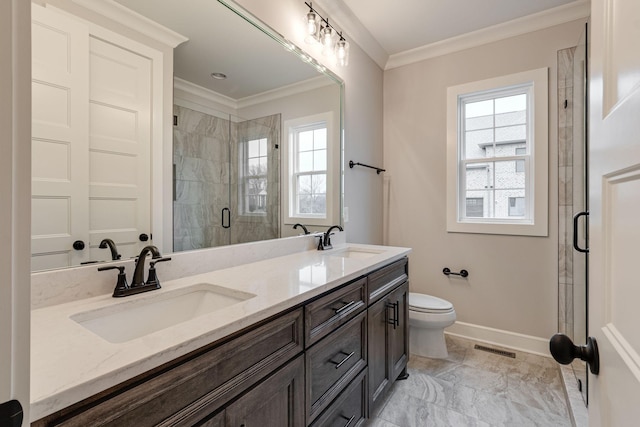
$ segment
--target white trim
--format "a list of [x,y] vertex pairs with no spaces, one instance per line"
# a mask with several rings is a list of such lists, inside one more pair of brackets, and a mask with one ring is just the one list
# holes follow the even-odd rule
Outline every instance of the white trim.
[[[238,107],[235,99],[220,94],[216,92],[174,76],[174,102],[179,105],[219,117],[220,113],[235,114]],[[229,117],[222,117],[227,119]]]
[[[335,170],[336,142],[340,132],[336,123],[332,111],[283,121],[283,138],[281,164],[281,208],[283,224],[288,225],[300,222],[306,225],[327,226],[334,224],[339,215],[336,211],[337,206],[335,202],[339,189],[334,177]],[[292,145],[292,139],[291,130],[297,127],[321,121],[325,122],[327,127],[327,171],[326,218],[308,217],[298,217],[290,215],[290,206],[292,202],[291,187],[291,171],[293,167],[291,155]]]
[[301,93],[335,84],[335,82],[322,75],[299,82],[284,86],[258,94],[238,99],[236,108],[240,109],[252,106],[258,104],[271,101]]
[[174,102],[179,105],[219,117],[221,112],[227,114],[237,115],[237,111],[240,109],[263,103],[274,101],[282,98],[332,85],[334,83],[324,76],[316,77],[251,96],[243,98],[237,100],[180,78],[174,76]]
[[75,3],[110,19],[162,43],[173,48],[189,40],[188,38],[118,3],[113,0],[71,0]]
[[[537,69],[455,86],[447,87],[447,153],[446,168],[447,183],[447,232],[453,232],[538,236],[548,236],[548,230],[548,86],[548,67]],[[532,191],[533,213],[528,223],[504,221],[495,219],[484,219],[459,221],[458,206],[461,199],[459,193],[459,149],[458,100],[460,96],[530,83],[534,83],[531,91],[533,99],[533,137],[530,149],[534,167],[531,171],[527,191]]]
[[509,331],[456,321],[455,323],[446,329],[445,333],[456,336],[511,349],[544,356],[551,357],[549,350],[549,342],[548,338],[541,338]]
[[558,25],[590,16],[590,2],[585,0],[577,0],[577,1],[485,28],[409,50],[391,55],[383,69],[388,70],[443,55],[471,48]]

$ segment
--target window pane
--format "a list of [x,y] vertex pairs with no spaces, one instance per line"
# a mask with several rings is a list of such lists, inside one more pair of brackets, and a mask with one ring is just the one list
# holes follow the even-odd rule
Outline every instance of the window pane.
[[311,181],[311,176],[307,175],[303,175],[298,177],[298,193],[301,194],[311,194],[311,188],[312,190]]
[[307,214],[312,213],[312,209],[313,203],[312,196],[308,195],[300,195],[298,201],[299,199],[298,209],[298,213],[304,214],[306,213]]
[[488,116],[484,116],[471,118],[467,118],[465,124],[465,129],[466,131],[482,129],[486,129],[493,128],[494,124],[492,115]]
[[259,158],[251,158],[247,160],[248,167],[247,174],[251,175],[255,175],[259,174]]
[[313,198],[313,203],[312,207],[313,213],[318,214],[324,214],[326,211],[326,197],[323,193],[323,195],[317,195],[317,196]]
[[322,128],[320,129],[316,129],[314,132],[314,149],[318,150],[319,149],[326,149],[327,143],[327,132],[326,128]]
[[487,153],[485,144],[489,144],[493,143],[493,128],[488,130],[483,130],[467,132],[465,134],[465,159],[475,159],[487,157]]
[[327,168],[327,155],[326,150],[320,150],[315,152],[314,157],[314,161],[313,170],[315,171],[319,171],[326,170]]
[[251,140],[247,142],[248,150],[248,157],[258,157],[259,155],[259,140]]
[[517,112],[513,112],[500,114],[496,114],[495,119],[495,126],[499,127],[513,125],[522,124],[526,124],[526,111],[519,111]]
[[521,173],[517,173],[516,170],[517,164],[515,160],[510,161],[503,161],[495,162],[495,174],[494,183],[496,189],[520,189],[524,190],[525,186],[525,175]]
[[478,190],[490,188],[493,184],[493,176],[491,164],[482,163],[484,164],[468,164],[466,167],[466,190]]
[[[510,208],[510,199],[517,198],[521,198],[524,200],[525,195],[524,188],[520,190],[495,190],[495,213],[494,217],[504,219],[514,216],[509,214]],[[522,214],[517,216],[525,216],[524,204],[522,210]]]
[[495,98],[495,114],[526,110],[527,106],[526,104],[527,98],[526,93],[517,95],[499,98]]
[[484,198],[480,197],[466,197],[466,217],[484,217]]
[[267,156],[267,139],[265,138],[259,140],[259,148],[260,156]]
[[313,131],[303,131],[298,134],[298,151],[309,151],[313,149]]
[[487,101],[471,102],[465,104],[465,117],[468,118],[484,116],[492,115],[494,114],[493,107],[493,100],[485,100]]
[[314,194],[325,194],[326,192],[326,176],[323,174],[315,174],[317,175],[312,175],[312,189]]
[[509,197],[509,205],[508,212],[509,216],[525,216],[525,197]]
[[308,172],[313,170],[313,153],[314,152],[311,151],[307,152],[300,152],[298,158],[299,158],[298,165],[298,172]]
[[517,125],[515,126],[511,126],[500,128],[495,128],[495,138],[496,142],[506,141],[521,140],[526,140],[526,125]]

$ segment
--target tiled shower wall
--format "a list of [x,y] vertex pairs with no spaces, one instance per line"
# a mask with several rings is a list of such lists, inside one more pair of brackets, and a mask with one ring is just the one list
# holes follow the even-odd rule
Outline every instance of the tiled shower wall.
[[[180,106],[174,105],[174,115],[178,117],[173,136],[174,187],[174,251],[179,251],[219,246],[230,244],[275,238],[279,236],[279,151],[276,147],[280,145],[280,114],[238,123]],[[264,135],[266,126],[271,143],[269,148],[268,205],[268,215],[261,217],[249,217],[238,215],[237,209],[238,191],[238,141],[246,135],[256,134],[259,129]],[[222,228],[222,210],[225,206],[231,209],[231,228]]]

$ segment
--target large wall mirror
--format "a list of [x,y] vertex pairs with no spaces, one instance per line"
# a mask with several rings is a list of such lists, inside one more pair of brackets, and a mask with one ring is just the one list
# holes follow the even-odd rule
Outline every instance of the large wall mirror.
[[38,271],[134,257],[144,245],[156,244],[164,254],[297,235],[290,227],[297,222],[313,226],[341,224],[342,80],[231,1],[223,0],[33,0],[32,271]]

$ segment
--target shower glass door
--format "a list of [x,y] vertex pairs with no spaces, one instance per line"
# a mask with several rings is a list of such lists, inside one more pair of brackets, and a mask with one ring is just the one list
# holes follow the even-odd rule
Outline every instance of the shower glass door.
[[[587,309],[588,271],[588,224],[588,181],[587,176],[588,170],[587,129],[587,79],[588,75],[587,40],[587,23],[575,51],[573,63],[573,164],[572,172],[573,190],[573,215],[583,214],[574,219],[574,247],[572,252],[573,288],[573,341],[580,343],[586,342],[588,334],[587,327],[588,314]],[[584,400],[587,404],[587,386],[586,363],[576,358],[571,364]]]

